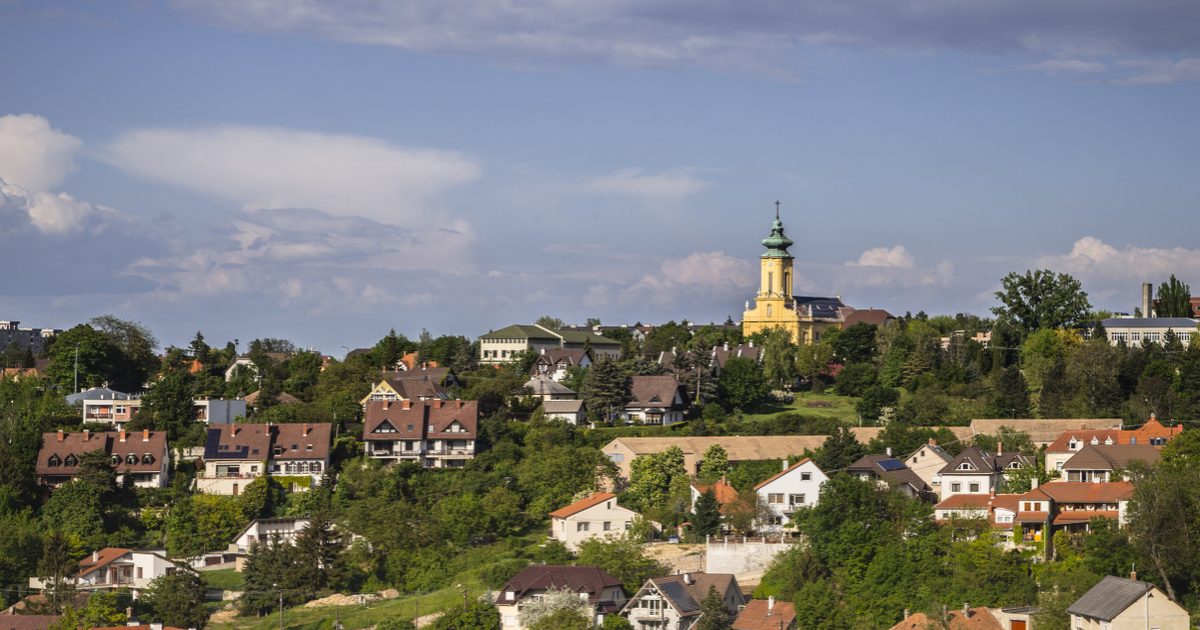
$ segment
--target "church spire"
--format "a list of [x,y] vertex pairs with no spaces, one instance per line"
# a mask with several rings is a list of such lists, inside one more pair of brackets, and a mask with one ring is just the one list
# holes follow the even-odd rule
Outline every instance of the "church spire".
[[762,240],[762,244],[767,250],[762,257],[791,258],[788,249],[794,242],[785,235],[783,226],[780,216],[780,202],[776,200],[776,218],[771,229],[770,235]]

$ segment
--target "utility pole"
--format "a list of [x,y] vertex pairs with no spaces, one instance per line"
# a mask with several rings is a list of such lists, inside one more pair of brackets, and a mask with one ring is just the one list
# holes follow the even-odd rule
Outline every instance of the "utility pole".
[[284,626],[284,618],[283,593],[281,589],[280,590],[277,583],[272,585],[279,593],[279,608],[280,612],[279,625],[280,630],[283,630]]

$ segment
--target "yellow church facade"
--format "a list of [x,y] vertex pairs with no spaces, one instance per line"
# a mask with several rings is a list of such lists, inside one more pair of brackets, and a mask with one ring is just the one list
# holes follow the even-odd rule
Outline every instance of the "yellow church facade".
[[778,329],[786,330],[795,344],[814,344],[819,342],[825,331],[840,328],[846,312],[850,310],[837,298],[798,296],[793,294],[794,273],[793,268],[794,259],[787,250],[794,242],[786,236],[777,208],[776,218],[770,233],[761,243],[767,248],[760,257],[760,287],[753,301],[747,301],[742,320],[743,335]]

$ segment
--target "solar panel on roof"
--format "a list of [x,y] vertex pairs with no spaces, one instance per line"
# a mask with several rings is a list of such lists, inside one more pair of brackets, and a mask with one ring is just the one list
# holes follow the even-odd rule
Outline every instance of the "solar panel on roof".
[[894,459],[883,459],[878,462],[879,467],[886,471],[893,471],[905,468],[904,464],[898,460]]
[[696,609],[700,606],[695,602],[687,592],[683,584],[676,582],[667,582],[659,585],[661,591],[673,602],[682,609],[681,612],[685,612]]

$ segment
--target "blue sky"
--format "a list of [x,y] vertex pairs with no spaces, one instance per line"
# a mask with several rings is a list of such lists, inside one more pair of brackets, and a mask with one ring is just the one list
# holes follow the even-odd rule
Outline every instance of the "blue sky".
[[1078,275],[1097,307],[1131,311],[1142,281],[1161,282],[1171,273],[1200,284],[1200,176],[1200,4],[1181,2],[1058,1],[1045,3],[917,1],[738,3],[724,0],[550,1],[201,0],[66,3],[0,0],[0,57],[6,60],[0,99],[0,246],[10,272],[0,287],[5,318],[60,328],[105,312],[145,322],[168,344],[184,345],[198,328],[214,341],[281,335],[331,353],[370,343],[388,331],[475,334],[544,314],[608,322],[736,319],[754,288],[758,247],[778,198],[797,260],[798,292],[840,294],[850,305],[937,313],[986,312],[1001,275],[1043,266]]

